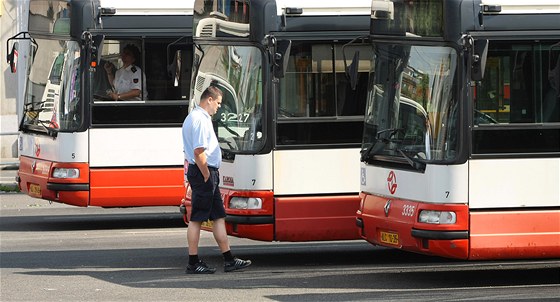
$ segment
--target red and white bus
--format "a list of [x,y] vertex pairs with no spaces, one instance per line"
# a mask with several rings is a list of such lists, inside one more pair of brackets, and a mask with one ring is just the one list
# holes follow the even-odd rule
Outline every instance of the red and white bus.
[[[77,206],[117,207],[179,205],[184,194],[181,125],[188,112],[192,58],[192,23],[193,1],[138,1],[30,0],[28,33],[18,36],[32,39],[31,48],[27,50],[29,61],[26,69],[18,68],[17,72],[26,73],[26,90],[23,102],[23,118],[20,123],[19,150],[20,157],[19,180],[21,191],[34,197]],[[136,45],[142,54],[135,63],[145,75],[141,80],[146,88],[140,101],[107,101],[107,91],[110,87],[103,65],[109,61],[121,67],[119,52],[128,44]]]
[[[218,0],[212,1],[196,0],[194,12],[194,31],[195,58],[192,89],[195,100],[211,82],[225,91],[221,108],[213,119],[223,155],[220,171],[221,177],[220,186],[227,214],[226,221],[228,234],[239,237],[268,241],[297,241],[359,239],[355,224],[355,214],[359,204],[359,178],[355,171],[359,169],[359,149],[362,133],[368,66],[371,47],[362,40],[368,37],[370,1],[330,1]],[[345,69],[352,58],[345,59],[345,52],[363,62],[353,83],[345,74]],[[190,210],[190,198],[188,190],[185,205]]]
[[481,0],[374,1],[371,12],[371,40],[374,50],[365,118],[361,157],[361,202],[357,217],[357,224],[362,238],[374,244],[425,254],[461,259],[559,258],[560,253],[560,7],[557,1],[535,1],[524,5],[517,1]]

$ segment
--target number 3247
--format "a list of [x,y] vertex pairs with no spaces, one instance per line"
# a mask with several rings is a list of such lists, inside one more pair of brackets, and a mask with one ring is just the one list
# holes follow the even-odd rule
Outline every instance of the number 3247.
[[249,114],[247,113],[242,113],[238,114],[232,113],[222,113],[220,117],[221,122],[247,122],[247,121],[249,118]]

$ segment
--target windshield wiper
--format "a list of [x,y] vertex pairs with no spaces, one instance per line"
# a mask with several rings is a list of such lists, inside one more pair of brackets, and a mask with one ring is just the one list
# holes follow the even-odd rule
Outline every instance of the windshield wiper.
[[[366,150],[361,154],[361,161],[363,162],[372,155],[377,153],[385,147],[385,145],[386,145],[393,141],[391,139],[396,133],[404,131],[404,128],[391,128],[387,129],[381,130],[376,133],[376,138],[374,143]],[[386,137],[382,138],[379,137],[380,135],[385,133],[389,133]],[[380,141],[383,144],[379,144]],[[377,145],[377,148],[373,148],[376,147]]]
[[[26,131],[25,125],[30,125],[30,123],[35,123],[39,126],[42,126],[46,131],[47,135],[54,137],[56,137],[59,129],[51,127],[51,121],[47,120],[39,120],[39,113],[45,110],[44,108],[40,108],[31,110],[32,109],[25,108],[22,117],[21,121],[19,125],[19,131]],[[35,116],[28,116],[28,113],[35,113]],[[27,117],[29,117],[29,122],[25,122]]]
[[220,125],[227,131],[233,135],[237,137],[241,137],[241,135],[232,129],[224,122],[218,119],[217,121],[219,125]]
[[51,121],[45,120],[39,120],[37,119],[38,124],[39,124],[43,127],[44,127],[47,133],[47,135],[51,136],[56,137],[59,130],[50,126],[51,125]]
[[[44,101],[40,101],[29,103],[24,104],[24,107],[28,108],[31,107],[36,107],[41,105],[47,102],[46,100]],[[37,110],[39,109],[35,109],[33,110]],[[44,108],[39,108],[42,109]]]
[[25,123],[26,125],[26,118],[30,118],[29,119],[31,123],[38,121],[39,113],[45,110],[46,109],[41,108],[35,109],[31,109],[27,108],[29,104],[28,104],[24,106],[24,110],[22,116],[19,126],[19,129],[21,132],[24,128]]
[[235,153],[233,152],[229,149],[221,148],[222,154],[222,159],[226,160],[230,160],[231,161],[235,159]]
[[387,138],[385,139],[389,139],[394,135],[399,132],[404,132],[405,129],[403,128],[389,128],[387,129],[381,130],[377,132],[376,136],[379,138],[380,134],[386,133],[389,132],[389,134]]
[[360,160],[361,162],[365,162],[367,158],[369,158],[371,154],[374,154],[378,152],[382,148],[376,148],[374,153],[373,151],[375,146],[379,146],[383,147],[386,145],[384,144],[377,144],[381,141],[377,140],[376,141],[376,142],[371,144],[368,148],[368,149],[362,151]]
[[424,172],[426,167],[426,163],[414,158],[407,154],[402,150],[401,149],[397,149],[397,150],[407,161],[412,167],[418,171],[423,172]]

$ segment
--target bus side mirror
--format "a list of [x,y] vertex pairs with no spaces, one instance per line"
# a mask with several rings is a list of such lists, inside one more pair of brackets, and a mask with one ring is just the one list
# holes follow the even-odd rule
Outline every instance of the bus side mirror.
[[471,59],[471,79],[474,81],[480,81],[484,78],[484,74],[487,57],[489,40],[475,40],[473,47],[473,53]]
[[342,54],[344,66],[344,72],[350,83],[351,88],[354,92],[356,90],[358,82],[359,70],[359,61],[360,57],[358,49],[355,51],[350,65],[347,65],[346,54],[346,48],[354,43],[359,40],[363,40],[365,37],[361,36],[355,38],[351,41],[347,43],[342,46]]
[[18,53],[18,44],[16,41],[13,45],[11,50],[7,57],[7,61],[10,67],[11,74],[12,73],[16,73],[17,69]]
[[274,60],[273,65],[274,63],[273,69],[274,77],[278,78],[282,78],[285,76],[288,64],[291,48],[291,40],[278,40],[276,46],[276,48],[273,59]]
[[[35,58],[35,55],[38,48],[38,45],[34,39],[30,37],[28,32],[21,32],[7,39],[6,44],[6,50],[8,50],[11,40],[29,40],[32,44],[31,49],[32,47],[32,58]],[[19,43],[17,42],[13,42],[11,50],[7,55],[7,61],[10,66],[11,73],[15,73],[17,70],[18,55],[19,55],[18,51]]]
[[[167,74],[169,78],[173,80],[173,87],[180,87],[181,81],[181,74],[187,70],[192,70],[191,66],[198,66],[200,59],[200,55],[195,53],[194,57],[189,56],[189,52],[187,50],[190,44],[189,43],[187,36],[183,36],[167,45],[166,56],[166,64]],[[188,66],[183,66],[182,67],[183,63],[188,64]],[[195,62],[193,64],[192,62],[194,58]],[[180,42],[184,40],[184,42]]]

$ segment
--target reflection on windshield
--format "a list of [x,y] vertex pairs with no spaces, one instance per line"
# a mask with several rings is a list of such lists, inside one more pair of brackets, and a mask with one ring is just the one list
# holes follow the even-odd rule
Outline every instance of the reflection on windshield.
[[264,142],[263,132],[262,95],[262,54],[258,48],[247,46],[202,46],[197,55],[201,58],[196,79],[194,99],[198,101],[203,90],[211,84],[218,86],[223,91],[222,106],[213,117],[213,120],[220,144],[222,149],[237,152],[258,152]]
[[60,41],[36,40],[39,46],[35,55],[31,60],[24,107],[25,111],[23,123],[24,128],[47,131],[54,130],[61,131],[73,131],[79,127],[82,119],[79,88],[80,84],[79,78],[80,52],[79,43],[72,41]]
[[455,98],[456,65],[457,55],[453,49],[444,47],[387,45],[381,44],[376,47],[375,68],[373,75],[373,88],[370,92],[366,109],[362,159],[366,160],[373,155],[379,154],[387,156],[404,157],[408,160],[434,161],[451,160],[456,156],[457,144],[456,132],[457,122],[457,102]]

